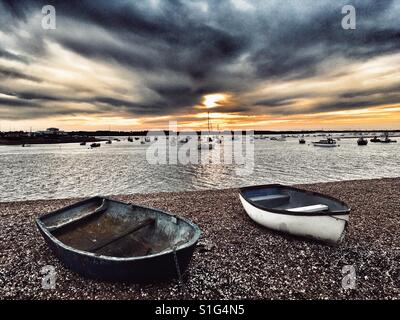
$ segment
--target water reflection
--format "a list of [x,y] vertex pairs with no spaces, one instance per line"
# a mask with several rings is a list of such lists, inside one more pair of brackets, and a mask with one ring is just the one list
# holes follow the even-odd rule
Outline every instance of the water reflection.
[[[239,166],[235,164],[201,164],[150,165],[146,160],[146,150],[148,144],[142,145],[139,141],[131,143],[126,141],[116,142],[111,145],[102,144],[101,148],[91,149],[78,144],[60,145],[40,145],[24,148],[17,146],[0,146],[0,155],[1,176],[0,185],[0,201],[8,201],[32,199],[59,198],[102,195],[194,190],[220,188],[228,188],[254,184],[277,183],[289,184],[400,176],[400,144],[370,144],[365,147],[358,147],[355,139],[340,141],[340,148],[321,148],[299,144],[297,139],[289,139],[285,142],[265,140],[255,140],[254,172],[247,176],[239,176],[236,170]],[[221,152],[218,148],[211,151],[208,156],[212,158],[212,153]]]

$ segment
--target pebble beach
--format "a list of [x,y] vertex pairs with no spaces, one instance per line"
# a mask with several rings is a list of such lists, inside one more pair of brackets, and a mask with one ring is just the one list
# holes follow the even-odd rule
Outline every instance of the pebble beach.
[[[309,190],[325,193],[347,202],[352,209],[346,239],[336,247],[295,238],[266,229],[254,223],[246,214],[240,203],[237,189],[166,193],[119,195],[110,198],[151,206],[189,218],[201,228],[202,235],[181,288],[178,280],[142,285],[127,283],[111,283],[83,278],[67,269],[55,258],[39,233],[34,222],[38,216],[70,204],[81,199],[46,200],[0,203],[0,299],[211,299],[400,299],[400,178],[335,182],[296,186]],[[43,289],[41,269],[47,265],[54,266],[57,273],[55,289]],[[342,288],[342,267],[352,265],[356,273],[355,289]]]

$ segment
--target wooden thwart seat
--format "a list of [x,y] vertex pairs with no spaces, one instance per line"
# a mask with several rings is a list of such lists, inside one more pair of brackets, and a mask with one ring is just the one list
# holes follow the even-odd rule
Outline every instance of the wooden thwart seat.
[[274,207],[282,205],[288,203],[290,199],[290,195],[279,194],[276,194],[272,195],[263,195],[251,197],[248,199],[256,203],[261,206],[266,207]]
[[265,195],[250,197],[249,200],[257,202],[258,201],[278,200],[288,200],[290,199],[289,195],[285,195],[279,194],[277,195]]
[[63,232],[66,228],[71,228],[99,215],[107,211],[108,207],[106,199],[103,199],[101,206],[95,209],[94,211],[86,213],[86,214],[78,216],[75,218],[71,220],[65,222],[59,225],[53,226],[49,226],[48,229],[53,234],[57,232],[58,233]]
[[91,252],[95,252],[131,234],[147,226],[155,223],[155,219],[149,218],[138,224],[130,228],[124,232],[118,235],[116,235],[110,239],[107,239],[87,249],[86,251]]
[[299,207],[287,209],[287,211],[294,212],[305,212],[310,213],[323,211],[327,211],[329,208],[327,205],[320,204],[314,205]]

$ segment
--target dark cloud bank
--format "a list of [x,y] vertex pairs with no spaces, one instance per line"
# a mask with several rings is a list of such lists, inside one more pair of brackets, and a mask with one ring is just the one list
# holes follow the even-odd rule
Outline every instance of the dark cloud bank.
[[[15,40],[21,52],[16,55],[0,44],[0,58],[29,64],[47,54],[46,40],[56,43],[73,52],[96,61],[111,63],[143,76],[143,86],[148,89],[140,101],[126,100],[115,97],[94,96],[80,101],[116,109],[121,108],[135,115],[160,115],[187,111],[202,100],[202,95],[219,92],[229,92],[238,97],[257,84],[267,80],[304,79],[317,75],[320,63],[339,56],[349,61],[355,60],[360,61],[383,55],[400,52],[400,24],[392,19],[393,1],[351,1],[357,10],[357,30],[346,31],[341,28],[341,8],[349,1],[249,1],[256,8],[240,9],[229,1],[207,1],[208,7],[206,12],[200,1],[161,0],[156,4],[143,1],[17,1],[0,1],[0,30],[8,34],[15,33]],[[385,98],[380,96],[375,99],[376,92],[348,92],[338,97],[335,104],[320,105],[313,111],[336,110],[372,105],[385,102]],[[14,32],[24,25],[31,26],[29,20],[47,4],[53,4],[57,11],[57,30],[48,33],[39,27],[26,30],[32,36],[26,39]],[[79,101],[70,97],[49,93],[34,94],[16,88],[12,95],[19,100],[13,102],[15,107],[35,105],[48,101]],[[290,106],[296,96],[284,96],[278,97],[264,97],[250,103],[241,102],[229,111],[251,111],[253,106],[269,109],[281,106]],[[40,75],[26,75],[14,69],[0,67],[0,78],[10,77],[40,82]],[[398,86],[394,86],[386,101],[399,102]],[[0,109],[5,102],[0,99]]]

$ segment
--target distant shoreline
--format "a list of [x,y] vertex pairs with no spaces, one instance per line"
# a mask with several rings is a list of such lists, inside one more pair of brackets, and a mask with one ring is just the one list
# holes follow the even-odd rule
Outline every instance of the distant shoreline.
[[[363,133],[365,134],[378,135],[388,131],[390,135],[400,135],[400,129],[394,130],[383,129],[363,130],[285,130],[281,131],[263,130],[250,130],[248,131],[253,131],[257,135],[261,134],[270,135],[276,135],[283,134],[287,135],[298,134],[335,134],[339,133],[358,134]],[[166,136],[172,133],[167,130],[152,130],[130,131],[110,131],[101,130],[97,131],[73,131],[65,132],[66,136],[65,138],[78,138],[98,137],[121,136],[145,136],[148,134],[159,134],[164,133]],[[247,130],[211,130],[209,134],[225,134],[242,132],[244,135]],[[200,131],[202,130],[187,131],[181,130],[183,131],[172,132],[174,134],[187,134],[192,133],[200,134],[206,130]],[[0,132],[0,140],[2,140],[1,136],[7,133],[9,132]],[[25,132],[23,131],[10,131],[13,132]]]
[[22,145],[45,144],[52,144],[69,143],[94,142],[99,142],[108,140],[106,139],[100,139],[93,137],[80,137],[60,136],[58,137],[20,137],[0,138],[0,145]]

